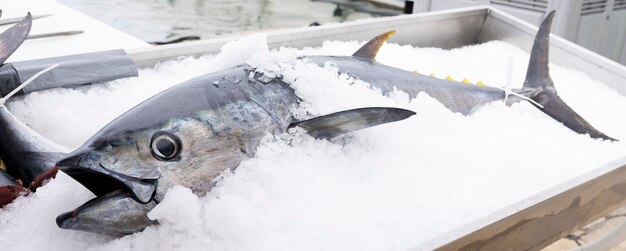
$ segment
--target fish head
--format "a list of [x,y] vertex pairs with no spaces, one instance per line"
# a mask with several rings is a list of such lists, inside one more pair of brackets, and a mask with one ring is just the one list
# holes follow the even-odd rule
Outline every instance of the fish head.
[[137,133],[131,134],[126,133],[114,139],[96,140],[92,144],[87,144],[64,157],[56,164],[61,170],[82,184],[96,195],[100,196],[119,189],[128,192],[130,196],[139,202],[145,204],[152,200],[158,185],[158,180],[161,176],[159,166],[164,164],[151,161],[152,156],[144,156],[150,153],[140,147],[144,140]]
[[[192,96],[203,94],[197,88],[184,93],[175,89],[156,96],[133,108],[110,123],[93,136],[81,147],[63,158],[56,164],[59,169],[70,176],[92,192],[99,198],[117,190],[126,193],[127,197],[139,204],[157,203],[162,200],[169,187],[176,185],[187,187],[199,195],[203,195],[211,189],[224,169],[237,166],[241,160],[248,156],[241,147],[249,145],[236,123],[224,118],[221,113],[201,106],[207,104],[206,99]],[[87,208],[99,205],[103,207],[116,205],[110,201],[116,197],[102,202],[85,204],[79,212],[86,212]],[[80,231],[86,229],[77,225],[62,225],[70,218],[63,216],[59,226],[69,228],[77,227]],[[106,225],[111,218],[103,218],[101,224]],[[98,232],[99,228],[92,228],[91,232]],[[177,98],[170,98],[165,95],[173,95]],[[198,104],[196,100],[203,100],[202,104]]]
[[[149,207],[162,200],[168,188],[174,185],[181,185],[190,188],[199,194],[206,193],[215,184],[215,180],[227,164],[234,161],[231,157],[241,154],[228,155],[228,146],[214,142],[224,142],[215,136],[207,124],[197,119],[187,118],[185,119],[172,119],[160,126],[133,132],[124,132],[117,135],[105,134],[106,137],[90,140],[92,142],[71,153],[56,164],[59,168],[94,193],[97,197],[71,212],[65,213],[57,218],[58,225],[62,228],[116,235],[121,235],[139,231],[151,222],[144,219]],[[143,227],[137,228],[127,224],[130,218],[136,218],[135,222],[139,221]],[[114,191],[116,196],[110,196]]]

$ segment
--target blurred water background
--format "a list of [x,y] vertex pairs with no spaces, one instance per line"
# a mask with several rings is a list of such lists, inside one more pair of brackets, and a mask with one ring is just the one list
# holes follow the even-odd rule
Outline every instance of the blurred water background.
[[147,42],[167,41],[183,37],[193,36],[204,39],[231,33],[242,33],[269,29],[308,26],[315,22],[322,24],[340,22],[377,16],[376,14],[361,12],[332,3],[307,0],[56,0],[66,5]]

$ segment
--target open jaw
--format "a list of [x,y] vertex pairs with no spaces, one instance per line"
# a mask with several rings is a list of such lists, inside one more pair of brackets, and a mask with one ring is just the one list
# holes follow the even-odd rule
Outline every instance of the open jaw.
[[76,151],[57,163],[57,167],[98,196],[100,196],[118,189],[125,191],[139,203],[146,204],[152,200],[156,191],[159,175],[149,174],[144,175],[140,172],[133,173],[132,169],[145,169],[135,165],[130,168],[124,169],[114,166],[107,166],[100,161],[104,159],[103,154],[93,151]]
[[156,203],[153,198],[157,183],[157,179],[141,180],[108,170],[96,161],[90,163],[97,163],[93,165],[84,165],[80,157],[68,157],[57,164],[61,170],[73,178],[94,193],[97,197],[89,201],[72,211],[59,215],[56,220],[57,224],[60,228],[114,235],[125,235],[140,231],[156,223],[147,217],[147,213],[155,207]]

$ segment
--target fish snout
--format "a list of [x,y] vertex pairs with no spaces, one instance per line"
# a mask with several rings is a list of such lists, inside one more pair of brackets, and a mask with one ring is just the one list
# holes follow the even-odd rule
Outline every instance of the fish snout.
[[88,169],[92,168],[95,160],[99,159],[98,154],[94,151],[87,151],[79,149],[65,156],[55,164],[62,171],[67,173],[72,171],[78,167],[83,168],[88,168]]
[[78,219],[78,218],[74,217],[77,215],[75,211],[70,211],[57,216],[56,220],[57,226],[63,229],[72,229],[72,225],[73,226],[77,223]]
[[147,168],[135,161],[110,161],[118,158],[115,156],[109,156],[105,153],[92,150],[82,150],[80,149],[69,154],[57,163],[57,167],[62,171],[77,181],[98,196],[101,196],[113,191],[118,190],[126,191],[136,200],[140,203],[145,204],[151,201],[153,196],[156,191],[157,183],[160,174],[155,170]]

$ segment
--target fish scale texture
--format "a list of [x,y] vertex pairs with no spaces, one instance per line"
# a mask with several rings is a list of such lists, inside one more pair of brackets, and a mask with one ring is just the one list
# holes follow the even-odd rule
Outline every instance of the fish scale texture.
[[[258,36],[230,44],[218,55],[165,62],[154,68],[141,70],[139,77],[78,89],[60,89],[34,93],[9,104],[9,108],[22,120],[46,136],[69,147],[77,147],[106,123],[143,100],[175,84],[204,73],[246,62],[269,74],[279,75],[294,87],[303,104],[294,113],[302,119],[347,109],[371,106],[392,106],[413,110],[418,114],[404,121],[374,127],[330,141],[313,139],[300,130],[265,139],[259,147],[254,158],[244,161],[234,172],[225,173],[216,187],[204,197],[199,197],[182,187],[173,187],[150,215],[162,224],[119,239],[88,233],[58,229],[54,221],[58,214],[71,210],[93,197],[88,191],[62,173],[32,195],[18,199],[0,211],[0,246],[7,250],[225,250],[402,250],[414,246],[623,156],[626,146],[626,98],[582,72],[551,64],[551,73],[560,96],[575,110],[602,132],[624,141],[612,142],[597,140],[573,132],[525,102],[508,107],[501,102],[495,102],[480,109],[470,116],[453,113],[424,93],[411,101],[405,93],[395,92],[385,97],[365,83],[337,73],[332,64],[321,67],[295,60],[298,55],[351,55],[363,42],[325,42],[321,48],[289,49],[268,52],[263,38]],[[513,86],[518,87],[523,83],[529,55],[517,47],[498,41],[451,50],[384,44],[377,58],[380,63],[412,71],[469,80],[495,86],[505,86],[508,56],[514,56]]]

